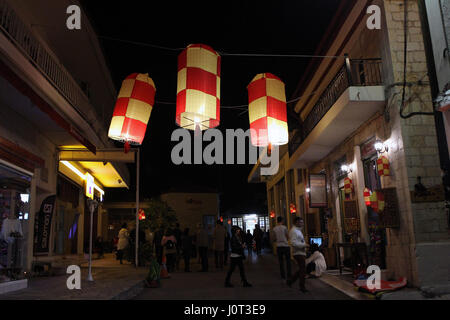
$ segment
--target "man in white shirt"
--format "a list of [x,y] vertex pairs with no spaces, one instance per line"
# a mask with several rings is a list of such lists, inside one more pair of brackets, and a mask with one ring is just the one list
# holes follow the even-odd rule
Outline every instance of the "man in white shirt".
[[304,225],[303,219],[300,217],[296,217],[294,220],[294,225],[289,232],[289,240],[292,247],[293,256],[296,261],[298,265],[299,269],[286,283],[290,286],[299,279],[300,291],[304,293],[308,292],[305,287],[305,269],[306,249],[309,245],[305,242],[303,234],[301,230]]
[[[277,249],[277,254],[279,262],[281,278],[285,280],[291,278],[291,264],[290,259],[291,259],[289,243],[288,242],[288,232],[287,227],[283,225],[283,218],[278,216],[277,221],[277,225],[273,228],[272,232],[273,232],[272,236],[273,242],[275,242]],[[286,262],[287,279],[286,274],[284,266],[284,259]]]

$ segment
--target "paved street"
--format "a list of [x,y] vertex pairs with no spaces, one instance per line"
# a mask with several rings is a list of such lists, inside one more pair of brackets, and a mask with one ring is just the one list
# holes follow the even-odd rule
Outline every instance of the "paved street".
[[197,259],[193,259],[192,273],[176,272],[171,274],[171,278],[161,280],[162,284],[162,288],[152,289],[147,288],[139,295],[134,299],[141,300],[164,300],[168,299],[185,300],[193,299],[194,300],[331,300],[349,300],[350,298],[346,295],[317,279],[307,279],[306,284],[307,288],[310,292],[306,294],[301,293],[298,289],[298,283],[290,288],[282,281],[279,275],[278,263],[275,257],[271,254],[266,254],[258,258],[254,257],[253,261],[245,260],[245,268],[248,280],[254,286],[251,288],[243,288],[240,283],[239,270],[236,269],[232,277],[232,282],[235,288],[224,288],[224,281],[227,271],[227,267],[222,271],[215,269],[214,263],[214,259],[210,257],[210,272],[206,273],[197,272],[201,267],[197,263]]

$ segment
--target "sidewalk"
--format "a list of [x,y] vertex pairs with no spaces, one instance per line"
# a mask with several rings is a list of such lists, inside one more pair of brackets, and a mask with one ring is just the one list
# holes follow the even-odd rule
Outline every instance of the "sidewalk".
[[42,277],[30,279],[28,283],[29,288],[6,294],[0,295],[0,300],[108,300],[117,299],[122,300],[131,298],[138,294],[143,288],[143,281],[148,272],[148,268],[144,267],[136,268],[129,263],[122,265],[111,255],[107,255],[105,259],[94,260],[92,267],[92,275],[95,282],[89,282],[86,280],[88,275],[88,263],[81,264],[81,290],[69,290],[66,285],[66,281],[70,275],[57,276],[51,277]]
[[[345,273],[341,276],[337,270],[329,270],[321,276],[320,280],[325,283],[331,286],[352,298],[356,300],[373,300],[376,298],[369,294],[365,294],[358,291],[352,282],[354,277]],[[445,295],[432,297],[428,297],[423,294],[419,289],[411,288],[402,288],[402,289],[392,292],[382,294],[380,300],[450,300],[450,295]]]

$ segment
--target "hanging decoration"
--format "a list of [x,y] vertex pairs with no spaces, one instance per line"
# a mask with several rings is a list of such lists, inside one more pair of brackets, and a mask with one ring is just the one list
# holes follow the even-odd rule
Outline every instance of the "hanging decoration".
[[109,138],[125,143],[125,151],[129,150],[130,145],[141,145],[145,136],[147,126],[155,100],[156,88],[152,79],[146,74],[133,73],[124,80],[120,91],[116,103],[108,134]]
[[371,194],[372,194],[370,189],[369,188],[365,188],[364,191],[364,198],[365,204],[366,206],[370,206],[371,204]]
[[284,145],[288,143],[288,131],[286,103],[285,84],[276,76],[270,73],[257,74],[247,88],[249,99],[249,115],[251,134],[251,141],[254,146],[263,147],[274,145]]
[[353,191],[353,183],[351,179],[347,177],[344,180],[344,192],[346,196],[347,197],[351,195]]
[[271,211],[270,214],[270,218],[274,219],[276,216],[275,211]]
[[373,210],[377,213],[379,213],[383,211],[385,206],[384,195],[382,192],[378,191],[374,191],[371,196],[370,198],[371,200],[371,206]]
[[177,92],[176,115],[176,123],[181,127],[191,130],[204,130],[217,127],[220,123],[220,83],[221,57],[215,50],[208,46],[203,44],[191,44],[178,56],[178,77]]
[[385,176],[389,176],[390,174],[390,166],[388,158],[385,156],[380,156],[377,161],[377,165],[378,173],[380,177]]
[[223,224],[224,219],[221,215],[220,220]]
[[145,220],[146,218],[145,211],[143,209],[139,209],[138,219],[141,221],[141,220]]
[[295,214],[297,213],[296,206],[294,203],[291,203],[290,206],[290,212],[291,214]]

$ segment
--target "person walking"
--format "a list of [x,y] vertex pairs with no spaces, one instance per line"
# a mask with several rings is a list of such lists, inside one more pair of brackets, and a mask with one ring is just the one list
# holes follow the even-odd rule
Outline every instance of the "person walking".
[[253,246],[253,242],[254,238],[250,231],[251,230],[247,230],[247,232],[244,237],[246,246],[247,248],[247,252],[249,260],[250,261],[252,256]]
[[190,229],[186,228],[183,233],[181,237],[181,245],[182,253],[184,261],[185,268],[184,269],[185,272],[190,272],[190,259],[192,255],[193,249],[193,240],[192,235],[191,237],[189,233]]
[[179,268],[179,264],[181,257],[181,240],[182,232],[180,228],[180,224],[176,222],[176,226],[174,230],[173,231],[175,238],[177,242],[176,247],[176,269],[178,272]]
[[160,229],[156,231],[153,239],[153,243],[155,248],[155,253],[157,261],[160,265],[162,264],[163,252],[163,247],[161,244],[162,239],[164,235],[164,229],[162,226]]
[[226,232],[222,221],[218,220],[213,234],[214,247],[215,259],[215,263],[216,269],[223,269],[224,263],[224,252]]
[[199,228],[196,235],[196,245],[197,245],[200,258],[202,267],[200,272],[207,272],[208,270],[208,247],[209,243],[208,234],[202,224],[197,225]]
[[163,237],[161,243],[164,249],[164,253],[166,257],[167,270],[170,274],[171,273],[173,272],[175,268],[176,258],[176,249],[177,241],[174,235],[174,234],[173,230],[169,228],[170,229],[167,229],[166,233]]
[[304,225],[303,219],[300,217],[296,217],[294,220],[294,225],[289,232],[289,240],[291,244],[293,253],[292,254],[298,265],[298,270],[287,282],[288,286],[291,287],[293,283],[299,279],[300,291],[304,293],[308,292],[305,286],[305,269],[306,249],[309,245],[305,243],[303,234],[301,230]]
[[128,247],[129,243],[129,233],[127,229],[127,225],[128,224],[124,223],[121,228],[118,235],[119,241],[118,239],[117,252],[117,258],[120,262],[120,264],[123,264],[123,258],[124,250]]
[[[273,234],[272,238],[276,246],[277,254],[279,263],[280,271],[281,278],[285,280],[290,279],[292,275],[291,272],[291,258],[290,247],[288,241],[288,232],[287,228],[283,223],[283,217],[277,217],[277,225],[273,229]],[[286,269],[285,271],[284,262],[286,262]]]
[[231,238],[229,233],[226,229],[225,241],[224,246],[224,266],[227,266],[228,262],[228,259],[230,247],[230,242]]
[[256,252],[258,256],[261,255],[262,244],[263,236],[263,232],[259,225],[260,224],[256,224],[253,233],[253,237],[255,241],[256,247]]
[[240,272],[241,281],[244,287],[252,287],[252,285],[248,282],[246,277],[243,263],[244,255],[244,244],[242,240],[241,233],[241,228],[234,226],[232,229],[231,246],[230,267],[225,280],[225,287],[234,287],[230,282],[232,274],[237,266],[239,268]]

